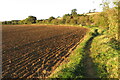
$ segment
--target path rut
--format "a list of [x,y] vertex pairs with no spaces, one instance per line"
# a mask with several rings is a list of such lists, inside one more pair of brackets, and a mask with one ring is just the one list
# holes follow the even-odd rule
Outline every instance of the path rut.
[[85,49],[85,55],[84,60],[83,64],[84,62],[85,75],[83,75],[87,78],[97,78],[96,72],[94,68],[94,64],[92,58],[90,57],[91,51],[90,50],[92,41],[94,38],[95,37],[91,37],[88,41],[84,49]]

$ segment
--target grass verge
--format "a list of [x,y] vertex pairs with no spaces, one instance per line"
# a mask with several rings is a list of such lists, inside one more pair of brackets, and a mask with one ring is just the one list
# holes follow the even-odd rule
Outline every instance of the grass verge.
[[97,68],[95,69],[97,69],[97,73],[98,73],[100,78],[118,78],[118,71],[119,73],[118,68],[118,53],[120,53],[120,47],[118,45],[119,43],[113,39],[108,37],[107,35],[99,35],[101,36],[97,36],[93,41],[91,45],[91,53],[92,51],[91,57],[92,57],[95,64]]
[[87,33],[85,37],[84,38],[84,39],[76,48],[71,54],[68,58],[67,60],[69,61],[65,62],[63,63],[65,64],[63,64],[57,68],[54,72],[54,74],[53,72],[50,76],[50,78],[82,78],[86,77],[84,75],[87,73],[83,70],[85,70],[85,66],[83,62],[85,55],[85,47],[87,46],[88,42],[89,39],[93,37],[92,31],[94,31],[94,29],[91,29],[89,33]]
[[[86,74],[87,74],[86,69],[87,69],[85,59],[90,57],[93,62],[93,69],[95,69],[96,73],[96,78],[118,78],[119,71],[118,66],[118,55],[120,52],[120,45],[119,47],[120,42],[118,42],[114,39],[110,37],[109,36],[104,29],[102,29],[94,27],[95,28],[89,28],[90,31],[87,34],[84,38],[84,39],[76,48],[67,59],[68,61],[57,68],[54,73],[50,75],[50,78],[88,78]],[[89,56],[86,55],[87,46],[88,46],[90,45],[90,47],[89,47],[88,48],[90,52]],[[89,45],[89,41],[91,40],[92,38],[92,40]],[[89,58],[88,60],[90,60]]]

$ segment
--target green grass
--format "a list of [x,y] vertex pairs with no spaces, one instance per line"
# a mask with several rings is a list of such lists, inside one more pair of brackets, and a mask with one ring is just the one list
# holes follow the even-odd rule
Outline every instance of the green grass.
[[104,29],[103,29],[96,27],[89,28],[89,27],[84,26],[82,27],[87,28],[90,30],[84,38],[84,39],[76,48],[71,54],[68,58],[68,62],[65,63],[58,67],[50,77],[51,78],[86,78],[85,73],[86,75],[85,67],[84,60],[85,56],[86,58],[85,53],[86,55],[85,50],[85,46],[89,45],[88,44],[88,41],[93,37],[95,38],[92,41],[90,50],[91,52],[90,58],[91,57],[93,61],[93,63],[95,66],[94,68],[97,73],[98,74],[96,74],[98,78],[118,78],[119,71],[118,70],[118,55],[120,52],[120,46],[117,44],[120,44],[120,42],[119,42],[112,38],[108,35],[106,30]]
[[87,45],[87,41],[93,36],[88,34],[90,33],[88,33],[84,38],[84,39],[77,47],[71,54],[68,58],[68,61],[70,62],[65,63],[57,68],[54,73],[49,77],[52,78],[84,78],[84,74],[85,74],[83,61],[85,53],[85,51],[84,47]]
[[99,77],[110,78],[118,78],[118,54],[120,51],[119,47],[117,46],[115,41],[114,40],[111,44],[111,38],[110,38],[106,35],[99,35],[101,36],[97,36],[93,41],[91,47],[92,45],[91,50],[92,53],[91,56],[92,57],[95,64],[97,68],[96,68],[99,75]]

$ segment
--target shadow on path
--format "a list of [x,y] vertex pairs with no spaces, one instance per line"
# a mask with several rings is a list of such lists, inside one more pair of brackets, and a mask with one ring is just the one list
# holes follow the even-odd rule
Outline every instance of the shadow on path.
[[76,68],[74,72],[75,75],[76,73],[76,76],[80,76],[81,75],[85,78],[98,78],[97,75],[96,70],[94,68],[94,64],[92,58],[90,57],[91,51],[90,51],[92,40],[93,40],[95,36],[98,36],[96,35],[92,37],[86,42],[86,44],[84,48],[84,54],[82,54],[83,56],[82,60],[80,61],[79,66],[76,66]]
[[94,68],[94,64],[92,58],[90,57],[91,51],[90,50],[92,41],[94,38],[95,37],[91,37],[87,42],[84,48],[85,52],[85,54],[83,60],[83,62],[84,72],[85,70],[84,75],[86,78],[96,78],[97,76],[96,77],[96,72]]

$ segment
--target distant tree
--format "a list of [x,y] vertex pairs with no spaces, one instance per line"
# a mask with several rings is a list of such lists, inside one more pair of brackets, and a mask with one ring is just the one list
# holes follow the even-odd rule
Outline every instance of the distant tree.
[[3,20],[2,25],[5,25],[7,23],[4,21]]
[[66,19],[63,19],[61,22],[61,24],[65,24],[66,23]]
[[25,20],[21,20],[17,23],[21,24],[25,24]]
[[82,24],[80,25],[84,26],[86,25],[86,19],[84,15],[82,16],[80,16],[78,20],[78,24]]
[[91,10],[89,10],[89,13],[91,13]]
[[71,18],[71,14],[65,14],[63,17],[62,24],[68,24],[69,23]]
[[12,21],[5,21],[1,23],[4,25],[8,25],[12,24]]
[[97,9],[93,9],[93,12],[97,11],[95,10]]
[[63,19],[66,19],[72,15],[68,14],[65,14],[63,17]]
[[66,23],[65,21],[66,24],[70,24],[70,20],[72,19],[66,19]]
[[38,25],[41,21],[42,20],[36,20],[36,22]]
[[77,11],[76,13],[77,9],[73,9],[72,8],[71,13],[73,17],[77,16]]
[[52,20],[56,18],[52,16],[50,17],[49,17],[48,21],[50,24]]
[[27,24],[31,24],[36,23],[37,18],[33,16],[28,16],[28,18],[26,18],[24,23]]
[[53,24],[58,25],[59,24],[59,20],[58,19],[54,19],[50,22]]
[[75,25],[79,22],[75,19],[71,19],[70,22],[70,24]]
[[13,20],[11,21],[13,25],[15,24],[19,24],[19,21],[21,20]]

